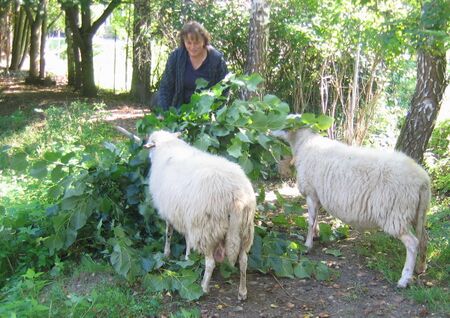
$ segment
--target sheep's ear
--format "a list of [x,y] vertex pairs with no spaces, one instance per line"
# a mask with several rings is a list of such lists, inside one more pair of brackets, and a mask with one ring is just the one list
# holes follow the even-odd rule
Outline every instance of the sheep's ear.
[[275,137],[280,138],[284,140],[287,140],[288,134],[289,133],[283,130],[274,130],[276,131],[271,131],[270,134],[271,135]]

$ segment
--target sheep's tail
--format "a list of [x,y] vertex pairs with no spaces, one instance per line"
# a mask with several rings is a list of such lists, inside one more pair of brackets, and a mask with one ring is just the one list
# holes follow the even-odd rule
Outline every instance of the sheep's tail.
[[426,226],[426,214],[429,207],[430,200],[431,194],[429,185],[425,186],[422,186],[419,195],[419,203],[418,208],[416,213],[415,228],[417,238],[419,242],[418,255],[415,269],[416,273],[421,273],[425,271],[427,265],[426,263],[428,236],[425,226]]
[[234,199],[233,207],[229,217],[229,225],[226,236],[225,243],[225,251],[229,262],[234,266],[235,263],[241,251],[248,253],[253,242],[254,228],[253,220],[255,211],[255,202],[243,202],[240,200]]

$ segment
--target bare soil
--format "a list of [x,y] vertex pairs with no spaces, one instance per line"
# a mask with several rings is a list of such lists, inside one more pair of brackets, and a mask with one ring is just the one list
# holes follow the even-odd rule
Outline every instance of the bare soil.
[[[405,298],[403,291],[397,289],[394,284],[388,283],[380,274],[365,267],[365,260],[355,253],[355,240],[359,234],[352,231],[350,238],[327,246],[329,248],[338,248],[342,253],[341,258],[323,253],[323,244],[316,242],[313,251],[307,256],[311,259],[326,261],[329,267],[334,268],[338,274],[332,281],[322,282],[311,279],[306,280],[278,278],[273,275],[254,272],[249,272],[247,276],[248,298],[245,302],[237,301],[238,275],[234,275],[230,280],[224,281],[216,269],[211,282],[211,292],[191,305],[200,307],[202,317],[327,317],[438,317],[438,315],[431,313],[423,306]],[[42,87],[25,85],[23,76],[9,76],[2,74],[0,78],[0,116],[10,115],[17,110],[29,110],[36,107],[43,108],[53,105],[63,105],[75,100],[86,100],[60,82],[55,87]],[[115,125],[120,125],[130,130],[134,130],[135,121],[150,110],[147,108],[119,97],[100,95],[97,99],[89,100],[106,103],[110,115],[105,119]],[[165,295],[166,309],[162,317],[168,317],[171,311],[179,309],[179,303],[175,296]]]

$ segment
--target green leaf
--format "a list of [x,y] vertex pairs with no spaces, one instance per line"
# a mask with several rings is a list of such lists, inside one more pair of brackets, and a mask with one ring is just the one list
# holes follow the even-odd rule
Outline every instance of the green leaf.
[[327,254],[332,255],[336,257],[338,257],[342,256],[342,252],[340,250],[334,249],[326,249],[325,252]]
[[289,222],[285,215],[283,214],[278,214],[278,215],[272,218],[272,222],[277,225],[285,226],[289,224]]
[[227,149],[228,154],[235,158],[240,158],[238,157],[242,156],[242,143],[238,138],[234,138],[233,137],[231,146]]
[[46,151],[43,156],[45,160],[52,162],[58,161],[61,156],[61,154],[57,152],[50,151]]
[[30,170],[30,175],[34,177],[34,178],[41,179],[45,177],[46,177],[48,171],[47,170],[47,162],[45,161],[39,161],[35,163],[34,163],[31,169]]
[[273,255],[269,255],[268,258],[268,263],[270,267],[272,267],[275,272],[276,275],[280,277],[286,277],[293,278],[294,276],[293,266],[292,261],[285,256]]
[[52,235],[45,240],[45,245],[49,250],[50,255],[53,255],[55,251],[60,251],[58,250],[62,249],[64,242],[63,238],[59,234],[56,234]]
[[55,182],[56,182],[63,178],[66,174],[63,170],[63,166],[58,165],[52,169],[50,175],[52,181]]
[[203,95],[201,95],[200,99],[197,104],[198,105],[198,109],[197,110],[200,116],[207,113],[210,112],[212,106],[214,102],[214,96],[213,96],[205,94]]
[[67,189],[65,192],[64,198],[66,199],[67,198],[75,197],[83,195],[86,187],[86,183],[81,182],[77,182],[73,187]]
[[257,138],[257,139],[259,143],[264,149],[269,150],[269,142],[272,140],[268,136],[262,133],[260,133]]
[[266,131],[268,128],[268,119],[267,117],[262,111],[256,110],[251,117],[252,122],[251,127],[259,131]]
[[301,116],[301,121],[307,124],[314,124],[316,122],[316,118],[315,114],[311,113],[303,113]]
[[185,299],[190,301],[199,299],[203,294],[203,291],[200,285],[195,283],[193,283],[186,285],[182,284],[178,290],[181,297]]
[[65,164],[68,164],[71,159],[75,158],[76,154],[74,152],[70,152],[61,157],[61,162]]
[[237,272],[237,268],[233,266],[227,261],[220,263],[219,269],[222,277],[226,279],[228,279],[232,274]]
[[77,237],[77,231],[69,228],[69,229],[66,230],[65,235],[64,248],[66,248],[66,249],[72,245],[75,241]]
[[125,277],[126,277],[131,267],[131,255],[130,251],[126,246],[122,246],[119,244],[115,244],[113,250],[110,257],[110,261],[116,272]]
[[197,87],[195,88],[200,90],[206,88],[208,86],[209,82],[202,78],[197,78],[195,82],[196,86]]
[[241,131],[237,133],[236,136],[239,140],[245,143],[251,143],[251,141],[247,135],[248,132],[242,129],[239,130]]
[[317,127],[321,130],[325,130],[331,127],[333,123],[333,119],[332,117],[321,114],[317,119]]
[[147,274],[144,279],[144,286],[149,290],[155,292],[161,292],[165,290],[169,290],[171,289],[170,282],[170,278],[168,278],[162,275],[148,274]]
[[314,271],[314,264],[309,259],[305,258],[304,258],[295,266],[294,271],[295,277],[303,279],[304,278],[310,278]]
[[319,223],[319,238],[321,242],[328,242],[331,240],[332,234],[332,229],[330,225],[325,223]]
[[248,263],[250,268],[256,269],[260,271],[261,272],[266,273],[267,271],[268,270],[263,267],[262,250],[262,240],[260,236],[256,233],[255,232],[253,244],[250,251],[249,256]]
[[258,85],[263,82],[263,78],[257,73],[252,73],[246,80],[246,85],[247,89],[253,92],[256,91]]
[[247,175],[251,173],[253,171],[254,167],[252,160],[246,156],[243,156],[239,158],[239,164]]
[[327,265],[321,262],[319,262],[316,267],[315,270],[315,278],[320,281],[328,280],[331,276],[331,272]]
[[208,150],[209,146],[211,146],[213,142],[211,137],[207,134],[205,133],[201,133],[197,138],[193,145],[197,148],[201,150],[206,151]]
[[17,153],[10,157],[11,163],[11,167],[13,170],[20,171],[24,171],[28,166],[27,158],[27,154],[25,153]]
[[70,225],[71,229],[76,230],[80,229],[81,228],[86,224],[87,218],[88,217],[85,211],[77,210],[72,215],[70,221]]
[[294,216],[293,219],[294,223],[299,227],[302,229],[307,229],[308,227],[308,223],[305,217],[301,216]]

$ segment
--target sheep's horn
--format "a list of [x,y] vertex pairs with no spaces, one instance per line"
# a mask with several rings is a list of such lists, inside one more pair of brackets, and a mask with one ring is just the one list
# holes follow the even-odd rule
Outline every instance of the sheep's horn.
[[115,126],[116,130],[121,133],[138,143],[142,143],[142,139],[130,132],[125,129],[124,128],[119,126]]

